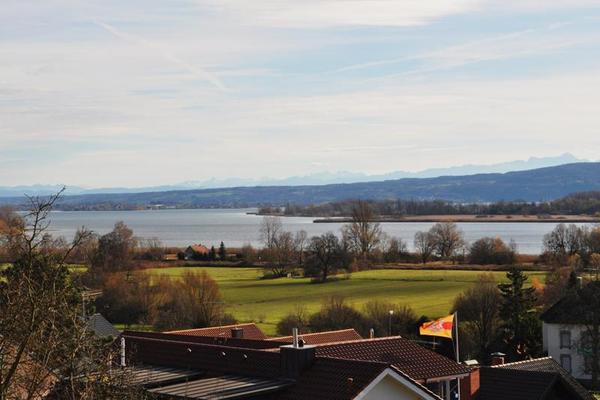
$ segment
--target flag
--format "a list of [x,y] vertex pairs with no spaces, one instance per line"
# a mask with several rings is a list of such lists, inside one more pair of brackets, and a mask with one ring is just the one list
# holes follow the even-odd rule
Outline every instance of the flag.
[[432,321],[427,322],[421,325],[420,330],[420,335],[433,336],[443,337],[451,339],[453,338],[453,333],[454,315],[450,315],[445,317]]

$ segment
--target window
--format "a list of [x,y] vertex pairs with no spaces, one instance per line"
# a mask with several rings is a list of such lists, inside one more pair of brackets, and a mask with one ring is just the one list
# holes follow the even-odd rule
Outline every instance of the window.
[[566,348],[571,348],[571,332],[569,331],[561,331],[560,334],[560,347],[561,349]]
[[560,363],[563,368],[570,373],[572,372],[571,359],[571,355],[566,354],[562,354],[561,356],[560,354]]

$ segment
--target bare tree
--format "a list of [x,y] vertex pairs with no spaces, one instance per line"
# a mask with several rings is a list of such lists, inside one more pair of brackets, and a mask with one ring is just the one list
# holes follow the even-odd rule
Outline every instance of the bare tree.
[[345,225],[342,229],[342,233],[345,239],[350,245],[352,251],[360,255],[363,259],[367,258],[372,250],[380,243],[382,232],[379,222],[375,222],[376,217],[369,203],[360,200],[355,202],[352,211],[352,223]]
[[113,230],[99,238],[97,249],[93,257],[89,272],[92,282],[96,282],[102,279],[103,274],[121,271],[131,271],[134,267],[133,258],[135,249],[138,243],[137,239],[134,237],[133,232],[124,222],[120,221],[114,225]]
[[423,264],[427,263],[435,250],[435,240],[433,236],[428,232],[419,231],[415,234],[414,243],[415,249],[421,260]]
[[53,240],[46,234],[49,224],[48,215],[62,192],[48,198],[30,198],[31,210],[24,218],[26,222],[18,240],[19,248],[15,262],[0,273],[0,370],[0,400],[18,399],[33,399],[45,397],[67,399],[122,398],[142,398],[140,393],[123,385],[125,381],[119,370],[111,372],[114,349],[111,344],[95,338],[88,328],[86,319],[81,316],[83,306],[81,289],[71,278],[65,261],[86,235],[78,235],[73,243],[60,251],[48,251],[48,245]]
[[465,246],[464,236],[463,232],[459,229],[455,223],[449,222],[440,222],[442,223],[437,223],[430,229],[430,233],[433,238],[435,245],[435,250],[440,257],[446,259],[453,257],[456,253],[459,250]]
[[308,243],[308,239],[307,232],[303,230],[295,232],[294,239],[294,243],[295,249],[297,256],[297,261],[299,265],[303,265],[304,261],[304,255]]
[[544,236],[544,249],[545,253],[550,255],[557,264],[565,265],[567,263],[568,257],[577,254],[581,254],[583,249],[586,233],[580,228],[573,224],[568,225],[563,224],[559,224],[549,233]]
[[262,220],[260,228],[260,239],[266,249],[272,249],[275,245],[277,238],[282,230],[282,225],[280,217],[272,216],[265,216]]
[[494,340],[498,328],[500,324],[499,315],[499,309],[501,302],[501,295],[494,277],[490,272],[486,274],[481,274],[473,287],[467,289],[457,296],[454,301],[453,311],[458,312],[460,321],[469,322],[474,326],[477,337],[475,339],[478,348],[478,352],[477,356],[484,359],[488,357],[490,353],[490,346]]
[[333,233],[329,232],[319,236],[312,237],[309,247],[309,257],[305,264],[305,274],[308,276],[320,277],[321,282],[325,282],[330,275],[336,273],[338,269],[347,267],[344,251],[338,238]]
[[198,273],[189,271],[184,273],[181,280],[175,281],[165,278],[156,290],[164,297],[157,307],[154,324],[159,329],[172,329],[199,328],[221,324],[225,317],[223,300],[217,283],[204,271]]

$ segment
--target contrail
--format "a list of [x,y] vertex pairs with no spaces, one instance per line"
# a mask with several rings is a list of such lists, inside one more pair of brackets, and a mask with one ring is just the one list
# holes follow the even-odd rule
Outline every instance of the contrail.
[[168,61],[181,67],[196,76],[208,82],[217,88],[223,91],[227,91],[227,89],[217,76],[193,65],[162,49],[153,43],[141,37],[125,33],[110,25],[96,20],[94,20],[93,23],[109,32],[116,37],[157,51],[161,57]]

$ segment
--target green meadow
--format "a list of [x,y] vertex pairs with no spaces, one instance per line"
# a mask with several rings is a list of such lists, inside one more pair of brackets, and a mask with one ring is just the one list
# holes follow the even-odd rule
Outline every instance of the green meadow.
[[[410,305],[418,314],[434,317],[448,313],[456,295],[475,282],[480,271],[401,270],[373,270],[353,273],[349,279],[320,284],[311,283],[307,278],[260,279],[264,270],[253,268],[192,267],[150,268],[148,272],[154,274],[164,274],[174,277],[180,276],[186,271],[199,271],[204,270],[217,281],[224,298],[228,312],[232,314],[241,322],[256,322],[268,334],[275,334],[275,328],[278,321],[298,305],[302,305],[310,312],[318,310],[323,299],[333,295],[344,296],[350,304],[358,308],[370,300],[382,300]],[[529,272],[530,280],[535,279],[544,282],[545,272]],[[498,281],[505,281],[505,272],[492,272]]]

